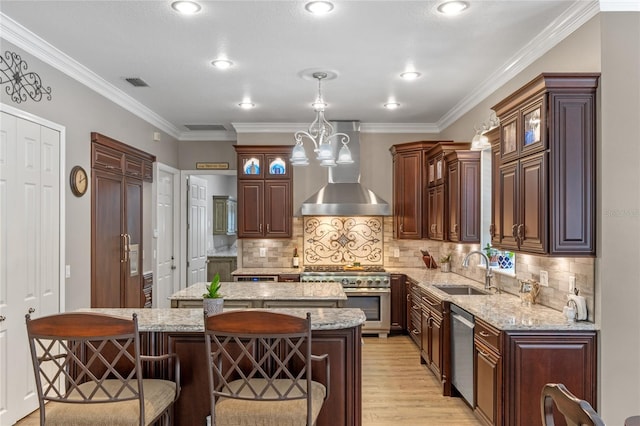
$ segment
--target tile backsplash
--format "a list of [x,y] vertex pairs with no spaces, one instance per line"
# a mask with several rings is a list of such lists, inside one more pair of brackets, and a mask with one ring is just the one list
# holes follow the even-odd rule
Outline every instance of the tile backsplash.
[[[520,287],[519,280],[533,279],[539,282],[541,269],[548,272],[548,287],[541,287],[539,303],[560,311],[566,305],[570,276],[576,276],[576,286],[587,300],[588,317],[590,321],[594,321],[595,258],[557,258],[516,253],[516,276],[501,275],[498,270],[494,275],[494,283],[500,286],[503,291],[516,295]],[[479,244],[460,244],[427,240],[393,240],[393,221],[392,217],[376,217],[382,220],[383,229],[380,241],[371,244],[371,248],[382,251],[380,261],[359,261],[363,264],[381,264],[388,268],[425,268],[420,250],[424,249],[429,251],[438,263],[440,256],[452,252],[451,271],[457,273],[479,282],[484,283],[485,269],[478,266],[481,257],[472,257],[468,268],[461,268],[462,260],[468,251],[481,249]],[[289,239],[242,240],[242,266],[249,268],[290,268],[294,248],[297,247],[299,252],[313,247],[314,241],[304,230],[306,218],[293,217],[293,237]],[[338,256],[314,264],[349,264],[358,259]],[[304,254],[300,266],[310,265],[309,260]],[[266,257],[260,257],[260,248],[266,248]],[[373,236],[371,242],[378,237]]]

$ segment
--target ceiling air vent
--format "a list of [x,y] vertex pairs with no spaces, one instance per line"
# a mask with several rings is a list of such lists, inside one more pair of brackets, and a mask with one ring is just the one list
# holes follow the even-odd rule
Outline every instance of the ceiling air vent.
[[184,125],[188,130],[193,131],[226,131],[226,129],[224,125],[218,124],[186,124]]
[[140,78],[136,77],[132,77],[134,78],[125,78],[125,80],[135,87],[148,87],[148,85],[145,81]]

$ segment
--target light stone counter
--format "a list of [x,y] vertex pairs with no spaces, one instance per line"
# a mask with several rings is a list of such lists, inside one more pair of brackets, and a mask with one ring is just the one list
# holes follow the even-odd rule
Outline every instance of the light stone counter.
[[[276,282],[250,282],[221,282],[220,294],[227,300],[337,300],[346,301],[347,297],[340,283],[304,283],[288,282],[284,283]],[[171,300],[202,300],[208,283],[197,283],[175,293],[168,298]]]
[[[163,308],[147,309],[141,308],[137,309],[131,308],[89,308],[78,310],[86,312],[94,312],[125,317],[130,319],[134,312],[138,315],[139,332],[204,332],[203,309],[181,309]],[[304,318],[307,312],[311,312],[311,330],[332,330],[345,329],[361,325],[365,322],[366,318],[362,310],[354,308],[286,308],[284,309],[268,309],[268,311],[288,314]]]
[[529,307],[522,305],[519,297],[507,293],[497,294],[485,295],[450,295],[434,287],[438,284],[453,285],[469,285],[483,291],[484,284],[454,273],[442,273],[439,269],[431,270],[424,268],[386,269],[391,273],[404,273],[424,289],[441,299],[452,302],[497,328],[501,330],[537,330],[590,331],[599,329],[597,324],[585,321],[568,322],[565,316],[560,312],[545,306],[537,304]]

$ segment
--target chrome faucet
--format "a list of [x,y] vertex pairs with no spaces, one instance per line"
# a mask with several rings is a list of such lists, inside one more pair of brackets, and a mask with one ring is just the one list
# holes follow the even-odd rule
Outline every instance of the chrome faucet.
[[485,283],[484,290],[489,290],[494,287],[498,293],[501,293],[501,289],[497,286],[491,286],[491,279],[493,276],[493,272],[491,268],[488,256],[480,250],[475,250],[468,253],[464,258],[462,262],[462,267],[467,268],[469,263],[469,258],[474,254],[478,254],[484,259],[486,266]]

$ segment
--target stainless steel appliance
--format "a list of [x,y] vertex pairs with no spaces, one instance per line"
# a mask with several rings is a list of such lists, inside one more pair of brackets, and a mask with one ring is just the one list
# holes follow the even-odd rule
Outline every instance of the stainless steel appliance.
[[262,281],[277,282],[278,280],[278,276],[276,275],[234,275],[233,280],[238,282],[249,281]]
[[377,266],[367,266],[359,270],[347,270],[339,266],[307,266],[301,274],[300,282],[336,282],[341,283],[347,296],[345,307],[358,308],[362,309],[366,317],[366,321],[362,328],[363,334],[376,334],[380,337],[387,337],[390,330],[390,274],[381,267]]
[[451,369],[451,383],[458,391],[472,408],[474,404],[474,333],[475,321],[473,315],[456,305],[451,304],[451,326],[452,330],[451,349],[452,358]]

